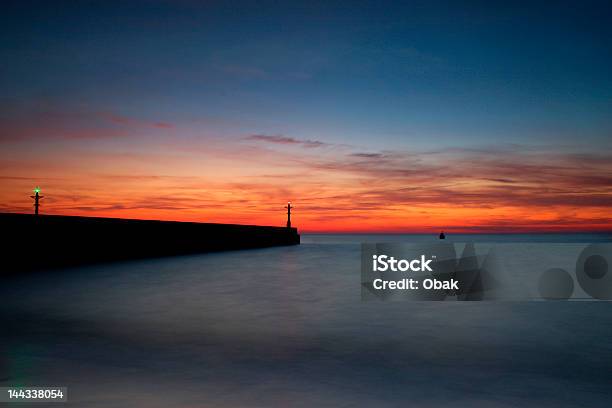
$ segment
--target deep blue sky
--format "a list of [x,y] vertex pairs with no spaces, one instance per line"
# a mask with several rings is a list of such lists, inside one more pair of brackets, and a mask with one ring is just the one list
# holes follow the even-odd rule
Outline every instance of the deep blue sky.
[[130,2],[19,2],[3,5],[0,78],[0,95],[6,115],[43,106],[65,111],[104,110],[127,116],[175,123],[205,121],[210,129],[227,138],[251,133],[278,134],[337,143],[350,142],[381,148],[445,145],[478,145],[484,143],[608,143],[611,134],[612,70],[612,20],[610,2],[578,2],[558,4],[530,2],[493,6],[488,2],[410,2],[400,5],[389,2],[212,2],[170,1]]

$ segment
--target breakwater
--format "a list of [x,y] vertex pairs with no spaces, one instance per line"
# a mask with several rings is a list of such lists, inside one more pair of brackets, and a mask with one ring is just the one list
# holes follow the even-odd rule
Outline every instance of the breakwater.
[[300,244],[300,237],[296,228],[225,224],[83,217],[0,213],[0,229],[3,258],[0,274],[7,274],[18,271],[43,269],[93,263],[142,258],[279,246]]

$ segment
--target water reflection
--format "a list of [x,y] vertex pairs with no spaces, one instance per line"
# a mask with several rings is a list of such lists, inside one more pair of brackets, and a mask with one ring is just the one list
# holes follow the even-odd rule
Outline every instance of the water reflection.
[[612,328],[608,303],[489,303],[485,304],[407,303],[360,302],[359,246],[353,243],[314,243],[305,238],[302,246],[139,261],[67,270],[50,274],[28,276],[7,282],[0,290],[3,299],[0,385],[20,383],[66,385],[70,393],[68,406],[116,407],[221,406],[397,406],[412,403],[418,406],[577,406],[604,407],[612,396],[608,374],[612,368]]

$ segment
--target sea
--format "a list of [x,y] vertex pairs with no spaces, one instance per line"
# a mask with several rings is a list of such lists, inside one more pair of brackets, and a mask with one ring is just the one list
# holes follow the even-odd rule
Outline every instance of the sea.
[[[302,235],[302,245],[132,261],[71,268],[5,278],[0,285],[0,387],[31,386],[67,387],[67,403],[13,403],[17,407],[257,407],[610,407],[612,403],[612,301],[408,302],[362,301],[360,293],[360,244],[364,242],[426,242],[438,239],[430,235]],[[448,235],[449,242],[551,242],[558,243],[612,242],[612,234]]]

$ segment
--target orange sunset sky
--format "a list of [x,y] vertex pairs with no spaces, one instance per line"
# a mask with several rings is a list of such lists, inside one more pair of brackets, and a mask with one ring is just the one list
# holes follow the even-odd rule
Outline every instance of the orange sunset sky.
[[[611,188],[612,162],[604,155],[570,153],[562,154],[511,146],[487,150],[450,149],[425,152],[392,151],[364,152],[353,146],[299,140],[277,136],[252,135],[230,140],[222,139],[184,145],[179,142],[178,130],[171,124],[154,132],[165,135],[147,144],[126,147],[124,141],[87,135],[88,130],[58,139],[5,141],[2,153],[2,189],[0,193],[1,211],[32,212],[31,189],[39,184],[43,191],[42,212],[52,214],[279,225],[285,222],[284,205],[289,199],[295,207],[293,221],[303,231],[374,231],[383,232],[480,231],[609,230],[612,224],[608,210],[612,196]],[[118,124],[117,129],[143,126],[148,132],[156,125],[140,124]]]

